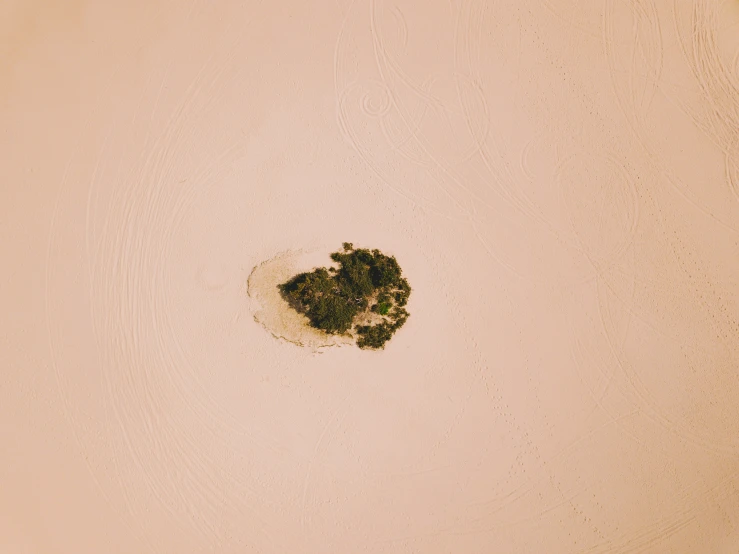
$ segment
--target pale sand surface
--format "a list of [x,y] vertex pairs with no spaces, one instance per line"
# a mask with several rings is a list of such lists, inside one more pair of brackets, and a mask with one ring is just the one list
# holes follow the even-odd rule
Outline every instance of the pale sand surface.
[[[739,545],[739,2],[703,0],[507,0],[318,0],[313,2],[4,0],[0,5],[0,241],[2,321],[0,331],[0,553],[480,553],[737,553]],[[274,259],[286,252],[329,255],[343,240],[396,255],[412,286],[409,321],[382,352],[299,346],[276,337],[258,321],[265,307],[247,291],[247,279],[259,265],[286,272]]]

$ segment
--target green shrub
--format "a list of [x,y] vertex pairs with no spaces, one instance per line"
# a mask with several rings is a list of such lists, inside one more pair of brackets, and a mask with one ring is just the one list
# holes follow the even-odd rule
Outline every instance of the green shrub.
[[[330,254],[331,259],[338,264],[338,268],[320,268],[296,275],[287,282],[279,285],[280,292],[292,308],[308,317],[311,326],[330,334],[343,334],[353,331],[357,337],[357,345],[361,348],[381,348],[404,323],[410,315],[405,309],[411,290],[409,283],[402,276],[402,271],[395,258],[384,255],[378,250],[354,249],[353,244],[344,242],[343,251]],[[382,317],[382,321],[371,325],[355,325],[356,318],[369,311]]]

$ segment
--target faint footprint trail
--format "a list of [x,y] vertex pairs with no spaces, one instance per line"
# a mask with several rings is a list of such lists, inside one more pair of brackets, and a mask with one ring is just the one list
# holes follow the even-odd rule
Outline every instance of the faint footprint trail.
[[[692,205],[705,217],[729,231],[739,234],[739,227],[729,218],[717,212],[716,208],[710,205],[704,190],[689,186],[681,176],[677,174],[652,137],[649,121],[651,100],[658,91],[667,96],[677,108],[699,128],[710,134],[706,118],[693,113],[686,101],[678,98],[679,89],[673,94],[663,75],[666,23],[670,15],[662,12],[667,7],[650,0],[641,0],[637,3],[621,4],[610,0],[604,2],[602,41],[606,55],[611,81],[617,102],[636,139],[646,154],[644,161],[657,173],[664,176],[666,182],[675,192]],[[674,26],[678,27],[675,11],[680,7],[693,5],[692,1],[681,4],[675,1],[672,15]],[[685,38],[679,40],[690,67],[696,67],[685,45]],[[631,30],[621,24],[624,20],[632,20]],[[624,43],[624,37],[632,35],[632,40]],[[683,34],[678,30],[678,39]]]
[[[607,317],[601,319],[610,354],[625,381],[624,391],[632,396],[636,407],[666,432],[683,439],[685,443],[710,452],[729,454],[739,453],[739,446],[732,423],[737,418],[729,398],[734,388],[719,384],[729,367],[736,364],[739,354],[732,338],[739,327],[738,317],[730,313],[712,276],[703,269],[696,254],[699,250],[689,234],[680,234],[667,221],[667,215],[649,194],[649,208],[655,210],[656,221],[660,227],[659,245],[666,262],[679,271],[664,283],[664,291],[654,288],[656,281],[641,283],[639,295],[644,299],[649,299],[660,312],[661,304],[669,307],[674,299],[679,299],[680,310],[648,325],[655,333],[650,340],[666,341],[665,348],[675,353],[676,360],[671,367],[674,385],[687,390],[675,391],[673,395],[683,394],[683,402],[675,404],[669,401],[668,393],[646,382],[637,367],[651,362],[633,358],[638,351],[627,352],[615,338],[619,334]],[[727,393],[714,403],[694,404],[692,398],[703,398],[699,391],[712,386]],[[697,321],[685,314],[701,314],[701,320]],[[654,295],[658,292],[668,295],[664,300]],[[601,314],[608,305],[600,305]]]
[[[727,181],[733,195],[736,165],[734,161],[738,122],[736,118],[737,97],[736,82],[722,59],[717,40],[718,32],[717,6],[707,2],[674,2],[672,8],[673,23],[685,58],[705,101],[705,108],[698,112],[687,108],[685,102],[678,102],[682,112],[724,152]],[[608,1],[605,13],[604,40],[615,91],[623,112],[627,116],[635,135],[670,185],[704,215],[728,230],[737,233],[735,223],[718,217],[700,198],[701,191],[689,189],[664,163],[651,144],[645,124],[645,113],[634,86],[637,76],[644,73],[634,64],[637,59],[633,53],[628,86],[624,89],[616,68],[627,59],[616,48],[618,36],[613,15],[616,4]],[[664,284],[685,301],[686,297],[701,305],[701,312],[716,318],[725,311],[717,290],[711,286],[702,291],[699,284],[711,284],[712,278],[707,273],[696,279],[696,273],[701,273],[700,264],[694,261],[698,246],[685,244],[685,238],[667,230],[672,227],[662,212],[659,201],[646,186],[641,192],[662,231],[662,239],[680,270],[680,280]],[[710,451],[734,452],[737,447],[736,441],[690,422],[675,420],[676,414],[665,411],[654,394],[635,371],[633,365],[614,344],[613,352],[630,380],[630,385],[647,413],[669,432],[676,433],[690,443]],[[661,44],[660,20],[655,5],[642,3],[633,7],[635,21],[646,18],[652,28],[653,44]],[[644,56],[650,80],[657,83],[661,70],[660,57]],[[736,327],[736,320],[721,317],[711,324],[719,336],[705,340],[720,339],[721,331]],[[650,39],[635,33],[634,51],[647,51]],[[700,359],[706,354],[695,350],[685,352],[686,358]],[[691,27],[685,30],[680,21],[691,21]],[[706,362],[710,367],[720,360],[716,358]],[[697,348],[696,340],[689,340],[691,348]],[[726,355],[732,358],[736,356],[727,350]],[[712,288],[711,298],[705,294]]]

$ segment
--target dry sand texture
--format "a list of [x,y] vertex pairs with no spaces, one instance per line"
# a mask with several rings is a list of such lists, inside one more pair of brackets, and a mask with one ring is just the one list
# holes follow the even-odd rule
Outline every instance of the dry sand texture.
[[[0,3],[1,254],[0,553],[373,553],[737,553],[739,544],[739,2],[714,0],[318,0],[313,2],[5,0]],[[346,240],[396,255],[413,286],[409,321],[381,354],[350,348],[304,348],[276,338],[255,320],[260,300],[247,294],[247,279],[259,265],[283,270],[275,257],[288,251],[330,253]]]

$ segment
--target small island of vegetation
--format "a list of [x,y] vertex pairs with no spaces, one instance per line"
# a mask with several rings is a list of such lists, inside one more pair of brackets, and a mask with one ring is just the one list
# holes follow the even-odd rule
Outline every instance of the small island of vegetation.
[[296,275],[288,281],[278,286],[283,297],[293,309],[307,316],[311,326],[329,334],[349,335],[355,337],[357,346],[363,349],[380,349],[406,321],[410,315],[405,308],[411,291],[408,281],[402,277],[402,271],[394,256],[386,256],[376,249],[355,249],[351,243],[343,243],[343,251],[333,252],[330,257],[339,267],[321,268]]

